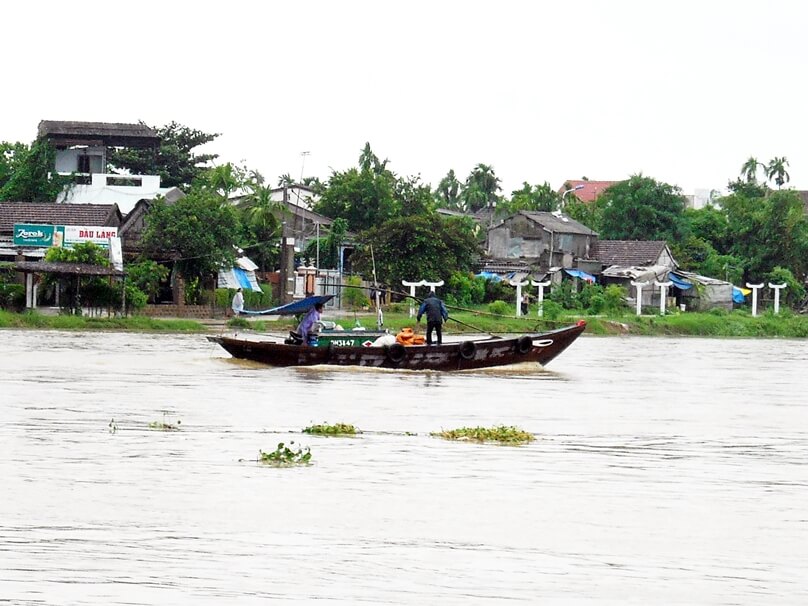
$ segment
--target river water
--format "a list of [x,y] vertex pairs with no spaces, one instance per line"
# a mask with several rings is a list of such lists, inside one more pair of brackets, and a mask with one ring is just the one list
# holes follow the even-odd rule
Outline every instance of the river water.
[[[338,604],[808,604],[808,375],[808,347],[804,341],[583,336],[545,370],[525,368],[458,374],[319,369],[274,369],[238,362],[200,336],[82,333],[0,330],[0,604],[262,604],[268,602]],[[428,435],[445,427],[515,425],[538,435],[529,446],[513,447],[448,442]],[[313,465],[279,470],[255,462],[257,454],[289,440],[312,448]],[[322,422],[348,422],[367,432],[355,438],[324,438],[299,433],[303,427]],[[154,422],[182,423],[175,433],[149,429]]]

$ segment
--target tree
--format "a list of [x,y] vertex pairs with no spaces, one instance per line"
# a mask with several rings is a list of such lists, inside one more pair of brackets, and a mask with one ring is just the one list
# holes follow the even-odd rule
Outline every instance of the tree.
[[789,164],[785,157],[774,157],[766,167],[766,175],[769,180],[774,180],[779,190],[786,182],[790,181],[790,176],[786,169]]
[[604,206],[599,236],[604,239],[629,240],[665,240],[669,242],[677,241],[685,235],[686,225],[683,216],[685,201],[679,188],[641,175],[634,175],[629,180],[620,182],[609,187],[603,193]]
[[776,266],[787,268],[800,279],[804,279],[808,265],[808,221],[804,214],[802,201],[794,190],[781,190],[764,197],[749,197],[735,193],[721,199],[722,208],[727,218],[727,240],[730,244],[725,252],[742,260],[744,281],[759,281]]
[[556,209],[560,202],[560,196],[546,181],[541,185],[531,186],[528,182],[523,182],[522,188],[518,190],[513,190],[510,201],[504,201],[498,208],[499,214],[512,214],[522,210],[550,212]]
[[[179,187],[187,191],[190,187],[208,168],[208,163],[217,158],[218,154],[194,154],[193,149],[215,140],[220,134],[205,133],[173,121],[162,127],[152,127],[160,138],[160,144],[158,149],[111,148],[108,153],[108,162],[115,172],[128,172],[132,174],[151,175],[160,175],[162,187]],[[140,124],[147,126],[142,120]]]
[[21,143],[0,143],[0,200],[26,202],[53,202],[71,181],[70,177],[58,175],[55,171],[55,150],[46,139],[38,139],[29,146]]
[[442,207],[453,210],[463,211],[465,208],[463,201],[460,195],[461,183],[456,177],[454,170],[450,169],[446,176],[440,181],[433,194],[436,200]]
[[372,270],[371,247],[379,281],[391,285],[400,285],[402,280],[426,279],[431,280],[448,279],[453,271],[470,271],[480,252],[469,221],[459,218],[443,219],[436,214],[426,216],[397,217],[370,229],[360,235],[360,248],[352,257],[354,269],[365,275],[371,275]]
[[759,167],[766,169],[765,165],[757,160],[755,157],[750,156],[741,168],[741,176],[746,179],[747,183],[757,183],[757,172]]
[[270,188],[251,180],[245,186],[247,192],[240,206],[242,217],[241,223],[242,229],[242,248],[249,251],[250,256],[263,271],[274,268],[279,256],[277,244],[280,237],[280,220],[288,211],[282,203],[273,200]]
[[219,195],[207,188],[197,188],[170,206],[158,198],[149,210],[143,237],[144,250],[154,256],[159,253],[166,254],[175,261],[178,272],[187,279],[213,275],[222,266],[230,266],[234,260],[234,245],[238,236],[238,224],[235,208]]
[[394,195],[402,216],[428,215],[434,212],[434,202],[429,185],[424,184],[420,182],[420,175],[401,178],[395,180]]
[[500,185],[500,179],[496,177],[493,167],[482,163],[474,167],[466,180],[463,193],[464,206],[470,211],[475,212],[484,208],[489,208],[493,209],[496,205],[498,198],[498,193],[501,189]]
[[278,187],[291,187],[295,185],[295,181],[292,178],[289,173],[285,173],[279,178],[278,183]]
[[[110,284],[107,279],[99,276],[86,276],[76,275],[74,279],[66,281],[61,300],[64,308],[69,310],[73,313],[79,313],[82,308],[107,307],[120,307],[120,298],[117,287]],[[95,265],[103,267],[110,267],[107,251],[91,241],[77,244],[70,248],[55,247],[47,250],[44,261],[53,262]],[[58,278],[50,274],[45,281],[51,283],[58,283]]]

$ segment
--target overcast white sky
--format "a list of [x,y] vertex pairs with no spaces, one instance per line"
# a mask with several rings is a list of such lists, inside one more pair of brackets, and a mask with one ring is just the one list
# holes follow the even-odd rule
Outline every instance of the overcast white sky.
[[567,179],[616,180],[638,172],[681,186],[684,192],[724,187],[751,154],[764,162],[777,155],[789,158],[792,186],[808,190],[808,134],[806,78],[808,3],[793,1],[612,1],[486,2],[300,0],[281,2],[152,2],[29,2],[5,4],[0,28],[4,49],[0,140],[31,142],[40,119],[164,123],[174,120],[205,131],[223,133],[209,148],[225,161],[242,161],[263,173],[273,185],[282,172],[299,178],[306,150],[305,175],[327,178],[331,171],[353,167],[365,142],[400,175],[419,174],[434,186],[452,167],[462,180],[476,163],[492,164],[507,194],[525,181],[559,186]]

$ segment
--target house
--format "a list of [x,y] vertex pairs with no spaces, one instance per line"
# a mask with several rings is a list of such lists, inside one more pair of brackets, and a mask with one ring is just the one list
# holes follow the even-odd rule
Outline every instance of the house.
[[55,172],[61,175],[73,177],[74,182],[57,197],[57,202],[76,204],[117,204],[123,214],[128,214],[140,199],[153,199],[158,196],[174,195],[181,190],[171,187],[161,187],[159,175],[124,175],[107,173],[108,162],[107,151],[110,147],[157,149],[161,140],[154,130],[142,124],[55,121],[43,120],[38,125],[38,137],[50,142],[55,149]]
[[584,225],[559,213],[528,211],[521,211],[506,218],[499,224],[488,229],[487,246],[487,255],[495,261],[523,262],[546,272],[550,267],[559,266],[566,268],[576,267],[579,260],[591,259],[592,250],[597,240],[597,233]]
[[669,272],[668,279],[674,283],[673,295],[676,300],[677,305],[684,305],[686,309],[696,311],[704,311],[715,308],[721,308],[732,311],[733,307],[733,284],[723,280],[708,277],[677,269],[675,272]]
[[636,301],[638,287],[631,283],[648,283],[648,286],[641,288],[642,300],[640,305],[649,307],[659,304],[660,289],[654,286],[655,281],[666,282],[669,272],[678,268],[666,241],[654,241],[601,240],[596,242],[592,255],[601,264],[600,281],[601,285],[617,284],[624,287],[632,300]]
[[[70,227],[72,231],[91,232],[93,228],[102,227],[109,228],[117,234],[122,221],[122,214],[116,204],[96,204],[74,205],[57,204],[52,202],[46,203],[0,202],[0,260],[28,259],[33,260],[42,258],[49,247],[54,245],[54,234],[59,226],[65,228]],[[31,241],[30,244],[20,243],[20,238],[15,238],[14,225],[25,225],[40,228],[28,231],[40,231],[43,237]]]
[[79,182],[87,182],[92,174],[104,173],[107,166],[107,147],[155,148],[159,146],[160,138],[154,130],[142,124],[62,121],[42,120],[38,126],[38,137],[49,141],[56,150],[55,171],[63,175],[74,175],[79,178]]
[[[117,205],[67,205],[50,202],[46,203],[0,202],[0,261],[13,262],[26,288],[26,308],[37,308],[38,300],[36,274],[48,273],[60,276],[89,275],[122,276],[120,269],[89,266],[78,264],[48,263],[42,260],[50,247],[86,241],[92,241],[104,246],[109,245],[109,236],[117,236],[122,217]],[[51,302],[58,304],[58,289],[49,295]]]
[[564,182],[563,186],[557,192],[562,195],[566,192],[569,192],[569,195],[573,195],[581,201],[587,203],[595,201],[605,190],[620,181],[601,181],[579,180],[569,180]]

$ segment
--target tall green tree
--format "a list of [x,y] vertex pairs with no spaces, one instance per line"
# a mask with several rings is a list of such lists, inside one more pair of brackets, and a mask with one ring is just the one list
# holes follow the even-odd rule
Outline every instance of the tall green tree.
[[766,167],[766,175],[769,180],[774,180],[779,189],[786,183],[790,181],[790,176],[786,169],[789,165],[788,160],[784,157],[775,157],[770,161]]
[[684,237],[686,229],[684,218],[685,199],[678,187],[639,175],[634,175],[629,180],[616,183],[605,190],[601,196],[604,205],[599,235],[601,239],[632,240],[663,240],[674,242]]
[[467,178],[463,190],[463,198],[465,206],[470,212],[475,212],[484,208],[489,208],[494,209],[498,201],[498,194],[501,190],[500,184],[500,180],[496,175],[493,166],[480,163],[475,166]]
[[448,279],[454,271],[468,272],[481,252],[472,230],[471,222],[462,218],[452,218],[444,219],[434,214],[426,216],[397,217],[370,229],[360,235],[360,248],[352,257],[354,269],[366,276],[372,276],[371,246],[379,281],[397,288],[405,280],[425,279],[430,280]]
[[229,266],[235,261],[234,245],[238,240],[239,227],[235,208],[220,195],[208,188],[196,188],[172,205],[167,205],[162,199],[157,199],[150,209],[143,237],[144,249],[153,257],[166,254],[165,258],[175,260],[177,271],[188,280],[198,277],[207,277],[215,274],[222,265]]
[[431,189],[429,185],[420,182],[420,176],[411,176],[409,177],[397,178],[395,182],[394,194],[401,216],[428,215],[434,212],[434,200],[432,196]]
[[279,258],[278,245],[281,235],[280,230],[281,222],[289,210],[281,203],[273,200],[270,188],[254,180],[249,180],[245,186],[246,194],[239,206],[242,217],[240,222],[242,229],[242,238],[241,245],[262,271],[268,271],[274,269]]
[[465,207],[461,195],[461,191],[462,185],[457,178],[453,169],[450,169],[445,177],[440,181],[433,194],[437,202],[441,207],[452,210],[464,211]]
[[209,153],[194,153],[195,149],[216,139],[220,134],[207,133],[173,122],[161,127],[152,127],[160,138],[159,149],[111,148],[108,153],[108,162],[113,170],[120,172],[128,171],[133,174],[150,175],[160,175],[162,187],[178,187],[188,192],[192,184],[208,170],[210,161],[217,159],[218,155]]
[[741,168],[741,177],[746,179],[747,183],[757,183],[757,176],[758,168],[766,169],[765,165],[752,156],[750,156],[744,163]]
[[550,212],[558,208],[560,201],[560,195],[546,182],[540,185],[531,185],[524,181],[521,189],[515,190],[511,193],[511,199],[502,202],[498,208],[498,214],[512,214],[522,210]]
[[737,192],[721,198],[721,206],[727,217],[727,253],[741,260],[743,267],[743,280],[756,281],[761,279],[776,266],[787,268],[800,279],[804,278],[808,269],[808,224],[799,195],[794,190],[780,190],[763,197],[750,197]]
[[55,171],[55,150],[46,139],[38,139],[29,146],[21,143],[0,143],[0,200],[26,202],[54,202],[58,196],[71,181],[70,177],[58,175]]

